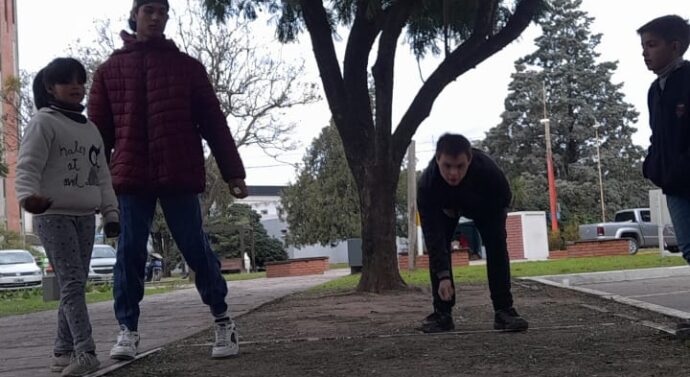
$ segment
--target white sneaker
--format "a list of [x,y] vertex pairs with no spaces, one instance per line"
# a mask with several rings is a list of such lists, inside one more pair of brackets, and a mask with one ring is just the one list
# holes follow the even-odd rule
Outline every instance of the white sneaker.
[[100,363],[95,354],[91,353],[82,352],[74,354],[69,365],[63,369],[61,376],[65,377],[68,376],[84,376],[91,373],[96,371],[100,367]]
[[132,332],[124,325],[120,325],[120,331],[118,335],[116,344],[112,348],[110,352],[110,358],[118,360],[131,360],[136,356],[139,343],[139,337],[138,332]]
[[239,347],[238,334],[234,322],[232,321],[225,323],[215,323],[215,340],[212,351],[212,358],[221,358],[238,355],[239,351]]

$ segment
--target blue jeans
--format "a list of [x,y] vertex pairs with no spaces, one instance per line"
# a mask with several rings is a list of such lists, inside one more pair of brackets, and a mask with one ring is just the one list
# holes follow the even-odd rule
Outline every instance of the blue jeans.
[[690,264],[690,198],[686,197],[666,195],[667,203],[670,215],[673,225],[679,249],[686,261]]
[[207,237],[202,228],[202,218],[198,196],[194,194],[160,196],[148,195],[118,195],[120,213],[121,231],[118,241],[116,263],[114,269],[114,285],[113,290],[115,315],[119,323],[126,326],[130,331],[137,331],[140,312],[139,304],[144,295],[145,264],[147,259],[147,243],[158,198],[167,224],[176,243],[187,263],[196,274],[195,284],[203,302],[209,306],[213,315],[218,316],[227,312],[227,305],[225,301],[227,294],[227,286],[220,270],[220,262],[216,254],[211,250]]

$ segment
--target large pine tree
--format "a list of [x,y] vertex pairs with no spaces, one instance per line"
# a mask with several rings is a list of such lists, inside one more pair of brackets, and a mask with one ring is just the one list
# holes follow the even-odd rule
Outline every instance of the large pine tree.
[[632,143],[632,139],[638,114],[630,103],[625,102],[621,83],[612,83],[612,75],[617,68],[617,62],[599,62],[596,50],[600,43],[601,34],[591,34],[590,27],[593,19],[580,9],[581,0],[555,0],[550,2],[551,8],[537,21],[544,33],[535,40],[536,51],[516,61],[501,123],[488,132],[482,146],[494,156],[510,178],[515,192],[514,209],[520,210],[548,208],[547,200],[544,125],[539,121],[545,116],[550,119],[553,157],[559,201],[564,219],[586,221],[600,218],[599,182],[598,183],[595,124],[599,124],[599,138],[606,207],[609,214],[624,207],[645,205],[648,186],[642,178],[640,164],[644,149]]

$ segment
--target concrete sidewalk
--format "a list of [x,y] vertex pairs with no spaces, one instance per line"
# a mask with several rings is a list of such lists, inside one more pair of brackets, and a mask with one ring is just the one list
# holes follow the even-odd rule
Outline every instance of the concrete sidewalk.
[[[60,374],[51,373],[49,368],[56,328],[56,310],[50,310],[36,313],[0,318],[0,377],[56,376]],[[212,319],[207,306],[202,303],[195,288],[189,288],[158,295],[146,296],[141,305],[141,316],[139,326],[141,341],[138,352],[144,353],[201,331],[212,325]],[[324,275],[315,275],[295,277],[247,280],[228,283],[229,295],[228,300],[233,317],[237,317],[261,305],[281,297],[307,289],[350,273],[349,269],[328,270]],[[111,367],[117,362],[109,358],[109,351],[115,340],[119,330],[113,312],[112,301],[89,304],[89,310],[98,357],[102,364],[101,370]],[[238,325],[241,335],[242,325],[240,318]]]
[[535,281],[545,284],[578,291],[662,314],[684,320],[690,320],[690,266],[675,266],[671,267],[650,268],[615,271],[558,275],[524,278],[522,279]]

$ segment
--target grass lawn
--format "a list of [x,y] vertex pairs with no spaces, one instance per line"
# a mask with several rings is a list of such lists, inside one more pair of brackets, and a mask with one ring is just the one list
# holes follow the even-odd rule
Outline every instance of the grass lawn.
[[[30,289],[9,291],[0,291],[0,317],[22,314],[55,309],[58,307],[58,301],[44,302],[42,296],[42,290],[40,289]],[[176,278],[165,278],[160,282],[147,284],[145,291],[145,295],[159,294],[169,292],[176,289],[181,285],[191,284],[188,280]],[[87,303],[92,303],[112,300],[112,286],[108,285],[89,285],[88,291],[86,295]],[[256,273],[228,274],[222,276],[228,281],[246,280],[260,278],[267,276],[265,272],[258,272]]]
[[[31,290],[0,291],[0,317],[23,314],[55,309],[58,307],[59,301],[54,301],[44,302],[42,296],[42,289],[29,289]],[[87,303],[92,303],[112,300],[112,287],[109,285],[93,286],[86,295]],[[171,285],[145,289],[145,295],[158,294],[168,292],[176,288]]]
[[249,273],[241,273],[227,274],[223,274],[224,277],[226,281],[233,281],[248,280],[261,278],[265,278],[266,276],[266,272],[253,272]]
[[[517,262],[511,264],[511,274],[513,278],[520,277],[605,271],[675,266],[686,265],[683,258],[674,256],[660,257],[658,250],[641,250],[637,255],[625,256],[577,258],[545,261]],[[457,284],[468,283],[479,283],[487,281],[485,265],[456,267],[453,271],[454,279]],[[343,277],[313,288],[311,292],[321,293],[342,291],[355,289],[360,279],[360,275],[356,274]],[[401,276],[408,285],[417,286],[426,286],[430,285],[429,273],[428,269],[419,269],[413,272],[401,271]]]
[[329,264],[329,269],[339,269],[350,268],[349,263],[333,263]]

